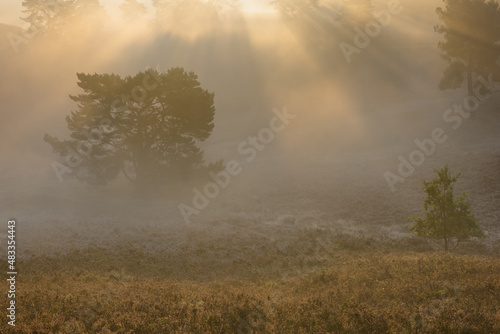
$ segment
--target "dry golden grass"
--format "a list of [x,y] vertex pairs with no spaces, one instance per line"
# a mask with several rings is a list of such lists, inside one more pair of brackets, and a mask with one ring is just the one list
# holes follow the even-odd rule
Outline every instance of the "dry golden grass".
[[[1,317],[0,324],[4,333],[422,333],[500,333],[500,262],[498,258],[445,253],[385,252],[381,251],[343,252],[333,255],[312,273],[293,275],[285,279],[263,274],[256,278],[229,278],[224,272],[213,279],[179,279],[174,267],[165,265],[166,258],[137,252],[118,256],[105,249],[90,249],[56,258],[38,257],[20,263],[16,294],[17,314],[15,329],[7,325],[7,317]],[[2,293],[1,304],[6,305],[6,295]],[[181,258],[177,271],[184,271]],[[210,271],[209,267],[199,263],[200,267]]]

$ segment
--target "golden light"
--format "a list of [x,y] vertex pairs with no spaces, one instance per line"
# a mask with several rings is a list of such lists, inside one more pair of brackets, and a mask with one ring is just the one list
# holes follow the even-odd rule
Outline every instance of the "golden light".
[[246,14],[270,14],[275,13],[275,10],[271,4],[266,0],[240,0],[241,2],[241,11]]

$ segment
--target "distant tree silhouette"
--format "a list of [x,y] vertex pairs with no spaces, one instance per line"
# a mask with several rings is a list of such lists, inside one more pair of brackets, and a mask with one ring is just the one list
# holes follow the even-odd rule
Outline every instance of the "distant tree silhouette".
[[41,35],[49,33],[52,35],[70,37],[79,34],[86,34],[98,31],[102,28],[106,17],[106,13],[103,7],[100,5],[99,0],[61,0],[57,1],[37,0],[25,0],[22,2],[24,17],[21,18],[30,25],[29,30],[37,34]]
[[423,181],[423,189],[427,196],[424,202],[424,217],[410,217],[409,220],[416,223],[409,229],[418,236],[440,239],[444,239],[444,246],[445,250],[449,250],[449,244],[452,239],[456,239],[456,243],[455,247],[462,241],[472,237],[483,237],[484,233],[477,223],[477,219],[470,211],[470,204],[465,198],[469,195],[464,192],[456,199],[453,194],[454,184],[458,179],[460,175],[451,176],[449,168],[446,166],[440,170],[435,170],[438,176],[437,178],[431,181]]
[[373,19],[373,15],[372,12],[374,8],[372,5],[371,0],[344,0],[343,5],[340,11],[340,17],[341,21],[351,27],[357,27],[363,29],[367,22]]
[[340,29],[337,21],[339,14],[338,9],[330,4],[314,0],[275,0],[270,2],[279,13],[283,21],[289,26],[291,30],[301,38],[310,52],[312,52],[321,59],[322,63],[326,59],[329,64],[334,54],[342,56],[338,49],[338,45],[343,33]]
[[121,172],[140,189],[147,189],[174,179],[180,179],[188,177],[197,170],[205,168],[203,154],[198,145],[209,137],[214,126],[214,94],[202,89],[196,75],[181,68],[173,68],[162,74],[152,70],[142,72],[123,78],[115,74],[77,74],[79,80],[78,85],[85,93],[69,97],[79,105],[66,119],[71,139],[61,141],[55,137],[46,134],[44,140],[52,146],[55,152],[65,158],[67,163],[71,162],[72,172],[78,179],[93,184],[105,184],[117,177]]
[[500,42],[500,6],[498,2],[493,0],[444,0],[444,8],[438,7],[436,11],[443,25],[435,26],[435,31],[443,35],[445,41],[440,41],[438,46],[442,53],[443,59],[447,61],[448,65],[444,72],[439,86],[442,90],[451,88],[455,89],[461,87],[465,79],[467,80],[468,95],[473,95],[474,78],[473,72],[486,76],[499,71],[495,63],[500,52],[500,45],[496,42]]
[[293,19],[297,19],[306,17],[310,17],[313,13],[319,9],[319,0],[274,0],[270,2],[280,13],[284,18]]
[[179,6],[180,1],[178,0],[152,0],[152,4],[156,11],[156,19],[160,21],[167,16],[169,15],[172,10],[178,6]]
[[142,3],[141,3],[136,0],[124,0],[124,3],[118,8],[120,8],[125,19],[132,22],[137,20],[140,19],[144,18],[147,13],[147,11],[146,6]]

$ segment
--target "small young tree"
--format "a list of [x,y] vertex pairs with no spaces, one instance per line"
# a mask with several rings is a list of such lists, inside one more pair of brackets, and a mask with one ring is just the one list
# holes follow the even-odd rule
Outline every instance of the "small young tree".
[[472,237],[483,237],[484,233],[479,226],[476,218],[470,211],[470,204],[466,199],[469,195],[464,192],[455,198],[453,194],[454,184],[460,176],[460,173],[452,177],[449,170],[448,165],[440,170],[435,170],[438,177],[430,182],[423,180],[423,189],[427,196],[424,202],[424,217],[408,217],[409,220],[415,222],[410,229],[416,236],[440,239],[444,239],[444,247],[447,251],[452,240],[456,239],[455,248],[462,241]]

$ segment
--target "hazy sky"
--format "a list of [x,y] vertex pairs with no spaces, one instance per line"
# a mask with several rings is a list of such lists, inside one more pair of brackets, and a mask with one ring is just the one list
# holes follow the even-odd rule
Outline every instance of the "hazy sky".
[[[22,14],[22,1],[18,0],[2,0],[0,3],[0,22],[2,23],[18,25],[22,25],[23,21],[19,19]],[[238,1],[240,2],[242,11],[247,13],[258,12],[260,13],[273,11],[272,6],[269,4],[270,0],[214,0],[216,1],[225,2],[231,4]],[[105,6],[108,13],[112,16],[119,13],[119,6],[125,1],[121,0],[100,0],[100,3]],[[139,2],[143,2],[148,8],[149,13],[152,14],[152,0],[143,0]],[[211,0],[202,0],[207,2]]]
[[22,8],[21,1],[11,0],[0,1],[0,22],[10,24],[20,24],[23,22],[19,18]]

